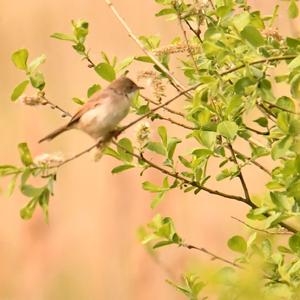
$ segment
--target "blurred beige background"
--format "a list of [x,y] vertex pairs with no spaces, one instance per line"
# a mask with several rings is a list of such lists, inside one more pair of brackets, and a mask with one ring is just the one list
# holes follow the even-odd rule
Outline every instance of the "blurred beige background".
[[[179,233],[190,243],[204,247],[221,255],[231,257],[231,253],[225,247],[227,239],[234,233],[245,230],[229,216],[243,217],[248,208],[235,202],[206,194],[202,192],[195,197],[177,191],[170,194],[155,211],[150,208],[151,195],[140,188],[143,180],[160,181],[155,171],[146,172],[145,178],[140,178],[137,171],[131,170],[123,174],[113,176],[110,169],[118,163],[107,157],[96,163],[92,160],[94,154],[90,153],[60,169],[55,187],[55,194],[50,203],[50,224],[45,224],[39,208],[31,221],[22,221],[19,216],[19,211],[27,199],[17,192],[9,199],[0,193],[0,300],[77,300],[118,299],[122,300],[183,299],[175,290],[165,283],[164,279],[169,278],[162,267],[155,263],[137,239],[136,231],[139,226],[148,222],[156,212],[173,217]],[[67,157],[91,145],[91,139],[80,132],[69,132],[51,143],[37,144],[37,140],[63,122],[58,113],[46,107],[26,107],[19,103],[10,103],[11,90],[24,78],[22,72],[16,70],[10,60],[11,53],[24,46],[30,50],[30,59],[44,52],[47,56],[47,62],[42,68],[47,80],[46,93],[50,99],[71,111],[76,110],[76,105],[70,101],[72,97],[84,97],[89,86],[98,82],[104,85],[71,48],[70,44],[49,38],[53,32],[70,32],[70,20],[82,18],[90,22],[90,32],[87,42],[91,49],[91,56],[96,61],[100,56],[100,50],[122,58],[142,53],[130,39],[103,1],[90,0],[40,1],[35,0],[19,1],[0,0],[0,35],[1,39],[0,62],[0,127],[1,137],[0,164],[18,164],[17,143],[27,141],[34,155],[49,152],[62,151]],[[137,34],[160,34],[167,42],[176,30],[176,23],[169,23],[154,17],[158,7],[153,0],[114,0],[115,5]],[[188,250],[170,247],[158,251],[162,264],[171,270],[178,281],[181,272],[192,262],[208,261],[209,257]],[[258,169],[248,168],[245,175],[252,195],[262,192],[267,178]],[[236,181],[219,183],[220,188],[228,192],[243,193]],[[257,1],[257,7],[270,14],[277,1]],[[280,32],[297,32],[283,15],[280,24]],[[144,67],[137,65],[132,67],[132,74]],[[1,181],[0,185],[4,189],[7,181]],[[133,138],[134,131],[126,133]],[[176,105],[181,108],[183,103],[179,101]],[[175,134],[186,134],[177,130]]]

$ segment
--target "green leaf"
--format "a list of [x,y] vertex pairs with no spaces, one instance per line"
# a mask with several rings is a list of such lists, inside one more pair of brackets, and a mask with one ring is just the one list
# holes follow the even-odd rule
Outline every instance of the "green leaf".
[[246,40],[252,45],[255,47],[258,47],[264,45],[265,41],[263,37],[259,31],[254,27],[250,25],[248,26],[246,26],[241,32],[241,36]]
[[163,187],[158,186],[148,181],[144,182],[143,181],[142,187],[143,185],[143,189],[154,193],[157,192],[164,192],[169,190],[169,188]]
[[159,12],[154,15],[156,16],[162,16],[172,14],[176,14],[176,10],[173,8],[166,8],[159,11]]
[[300,55],[299,55],[291,61],[288,65],[289,70],[292,71],[294,71],[292,70],[300,66]]
[[243,30],[250,22],[250,14],[248,12],[244,12],[242,13],[237,15],[233,17],[232,22],[233,24],[239,32]]
[[268,119],[264,117],[261,117],[253,121],[255,122],[261,126],[262,127],[267,128],[268,126]]
[[298,232],[294,234],[294,235],[290,237],[288,242],[289,244],[289,246],[293,252],[298,253],[300,253],[300,233]]
[[29,72],[33,72],[34,71],[42,64],[46,61],[46,55],[42,54],[42,55],[34,59],[29,65]]
[[87,93],[87,97],[89,98],[98,91],[101,90],[101,86],[99,84],[95,84],[93,85],[88,89]]
[[288,14],[289,18],[293,19],[297,17],[299,13],[299,10],[297,4],[295,0],[291,0],[288,8]]
[[31,154],[29,149],[27,143],[20,143],[18,146],[19,154],[22,162],[25,166],[29,166],[29,165],[33,164],[33,162]]
[[29,54],[27,49],[20,49],[12,54],[12,60],[16,67],[22,70],[27,70],[27,64],[28,56]]
[[42,91],[45,86],[45,82],[43,74],[39,72],[36,72],[30,75],[30,81],[33,87],[38,89]]
[[40,206],[41,207],[44,214],[46,224],[47,222],[48,224],[48,208],[50,193],[50,192],[47,188],[45,189],[44,189],[42,193],[38,198],[38,202]]
[[148,142],[146,146],[147,149],[151,151],[161,155],[166,156],[167,153],[165,147],[159,142]]
[[165,127],[163,126],[159,126],[158,131],[158,133],[161,139],[162,143],[165,146],[163,147],[167,147],[168,140],[167,137],[167,131]]
[[73,97],[72,100],[73,102],[79,105],[84,105],[85,103],[86,102],[81,99],[76,97]]
[[21,218],[26,220],[31,219],[32,216],[36,206],[38,202],[38,199],[34,198],[25,206],[25,207],[21,209],[20,214]]
[[181,140],[180,140],[176,138],[170,138],[167,145],[168,159],[172,160],[173,158],[173,157],[177,144],[181,143]]
[[134,58],[135,57],[130,57],[126,58],[118,64],[117,68],[117,72],[119,72],[125,69],[133,62]]
[[8,186],[7,191],[7,195],[10,196],[12,195],[15,189],[17,179],[19,175],[19,173],[18,173],[14,175],[11,179]]
[[223,136],[231,140],[232,140],[236,137],[238,130],[238,126],[235,122],[231,121],[224,121],[220,123],[219,123],[217,127],[217,132]]
[[166,192],[161,192],[157,193],[153,200],[152,199],[150,207],[153,209],[155,208],[160,204],[164,197],[165,193]]
[[59,33],[54,33],[49,37],[55,38],[61,40],[70,41],[76,43],[76,40],[74,36],[69,34]]
[[114,69],[110,64],[106,63],[99,63],[95,68],[95,70],[99,76],[106,80],[110,82],[114,80],[116,78],[116,74]]
[[291,94],[294,98],[299,99],[300,99],[300,74],[296,74],[298,75],[294,76],[290,83],[290,88]]
[[172,244],[174,244],[174,242],[172,241],[166,240],[168,241],[161,241],[157,243],[153,246],[153,249],[155,249],[165,246]]
[[289,136],[287,136],[280,140],[274,143],[271,152],[271,156],[273,160],[276,160],[284,156],[291,146],[293,142],[293,138]]
[[124,164],[119,166],[118,166],[112,169],[112,174],[114,174],[122,172],[135,167],[134,165],[128,164]]
[[240,79],[235,83],[234,88],[235,92],[239,95],[241,95],[245,94],[245,89],[250,86],[254,85],[256,82],[248,77],[244,77]]
[[121,158],[123,161],[132,162],[133,158],[132,154],[130,153],[133,153],[133,147],[131,141],[127,138],[122,138],[118,143],[118,144],[117,148]]
[[238,252],[244,254],[247,250],[247,243],[243,237],[236,235],[229,239],[227,245],[228,243],[228,247],[233,251]]
[[121,155],[113,149],[109,147],[106,147],[106,148],[102,150],[102,152],[104,155],[108,155],[113,157],[119,160],[122,160]]
[[31,185],[24,184],[22,185],[21,185],[20,189],[23,194],[28,197],[38,197],[43,193],[44,189],[45,188],[37,188]]
[[0,176],[7,176],[15,174],[20,172],[20,170],[16,167],[12,165],[0,165]]
[[30,81],[26,80],[22,82],[15,87],[11,96],[11,100],[14,101],[16,101],[24,92],[29,82]]

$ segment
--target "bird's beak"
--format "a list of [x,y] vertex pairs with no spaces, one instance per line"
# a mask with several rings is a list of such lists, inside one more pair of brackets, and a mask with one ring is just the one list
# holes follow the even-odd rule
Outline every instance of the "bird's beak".
[[144,87],[140,86],[138,86],[138,89],[141,90],[146,89]]

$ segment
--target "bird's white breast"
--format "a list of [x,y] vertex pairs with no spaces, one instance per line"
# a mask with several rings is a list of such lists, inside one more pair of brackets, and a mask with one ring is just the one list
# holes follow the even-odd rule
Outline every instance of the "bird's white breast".
[[117,99],[117,101],[113,101],[110,99],[106,99],[96,106],[83,114],[79,121],[77,128],[81,129],[91,136],[96,139],[100,137],[104,136],[113,130],[124,117],[128,114],[130,106],[130,102],[126,96],[122,99]]

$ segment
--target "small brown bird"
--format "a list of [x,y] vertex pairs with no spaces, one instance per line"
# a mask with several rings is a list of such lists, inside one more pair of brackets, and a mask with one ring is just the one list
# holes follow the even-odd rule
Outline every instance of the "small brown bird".
[[130,108],[132,96],[134,95],[137,90],[142,89],[142,87],[137,86],[132,80],[124,76],[123,76],[115,80],[104,89],[95,93],[81,108],[71,119],[67,124],[57,129],[40,140],[39,143],[40,143],[46,140],[51,140],[65,131],[72,129],[80,129],[95,139],[103,138],[105,139],[115,128],[118,124],[128,113]]

